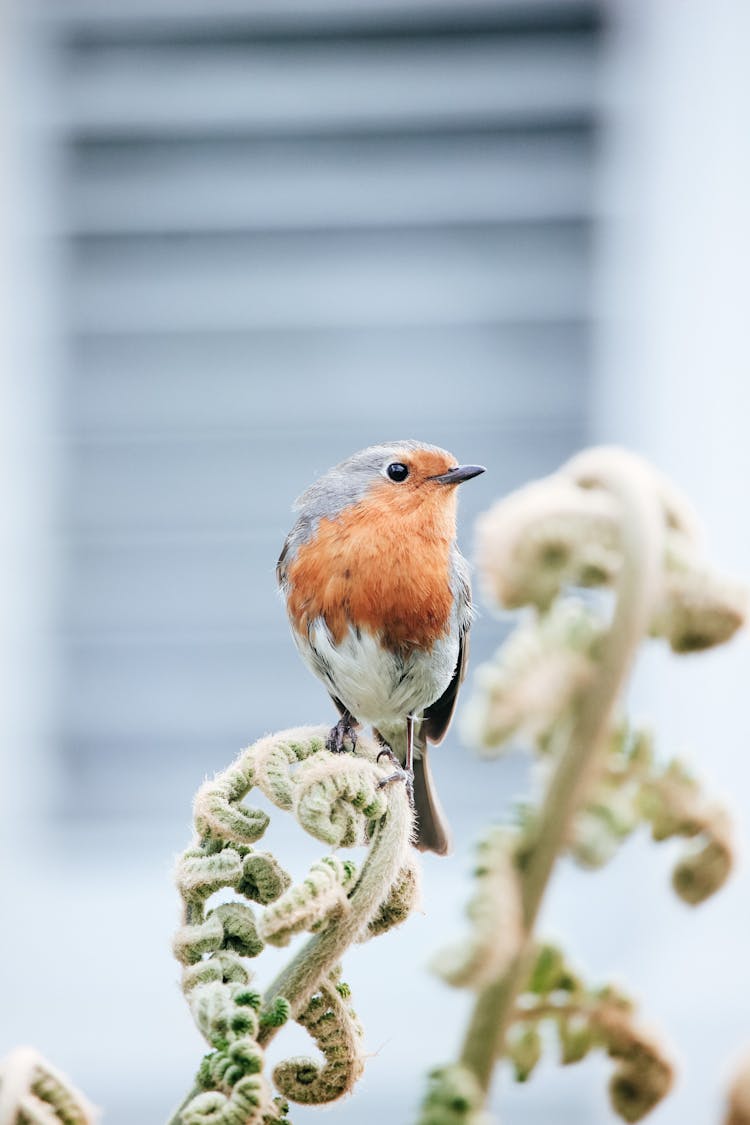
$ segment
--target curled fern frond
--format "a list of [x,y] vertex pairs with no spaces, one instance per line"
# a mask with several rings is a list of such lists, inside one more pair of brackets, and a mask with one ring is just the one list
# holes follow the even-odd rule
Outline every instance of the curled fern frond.
[[351,1091],[362,1072],[364,1063],[361,1046],[362,1028],[348,1001],[350,995],[348,986],[343,985],[337,974],[333,974],[321,986],[319,991],[313,996],[304,1012],[297,1017],[297,1022],[306,1028],[316,1043],[324,1058],[323,1065],[307,1057],[290,1059],[278,1065],[273,1072],[274,1082],[285,1098],[300,1104],[325,1104],[336,1100]]
[[416,1125],[491,1125],[491,1118],[483,1112],[484,1093],[472,1072],[467,1068],[457,1064],[434,1069],[429,1075],[427,1093]]
[[343,861],[334,856],[328,856],[313,864],[309,873],[302,883],[292,886],[276,902],[266,909],[260,922],[260,931],[264,940],[274,945],[281,946],[287,945],[294,934],[303,931],[312,931],[342,911],[351,909],[347,893],[356,880],[356,866],[350,861]]
[[674,1079],[673,1068],[660,1042],[636,1020],[633,1002],[617,989],[610,986],[591,990],[570,968],[558,948],[546,944],[537,951],[526,988],[519,997],[506,1044],[507,1055],[513,1064],[517,1080],[524,1081],[530,1076],[542,1055],[543,1041],[541,1029],[545,1023],[555,1026],[559,1040],[561,1063],[577,1063],[594,1050],[603,1050],[618,1063],[608,1086],[613,1109],[626,1123],[641,1121],[670,1090]]
[[690,845],[674,869],[672,881],[675,892],[687,903],[696,906],[721,888],[731,872],[735,855],[732,826],[727,810],[707,793],[681,760],[674,759],[663,765],[656,760],[650,734],[622,723],[613,731],[597,782],[589,799],[576,818],[571,841],[571,853],[584,866],[599,867],[613,855],[619,845],[643,823],[648,826],[655,841],[677,838],[689,839]]
[[598,614],[579,599],[567,598],[555,603],[545,614],[528,618],[515,629],[490,661],[478,667],[474,676],[474,688],[465,710],[462,726],[465,739],[477,747],[483,757],[494,757],[501,753],[511,739],[524,742],[539,750],[546,750],[551,730],[573,707],[580,693],[588,686],[594,673],[604,625]]
[[[599,447],[576,456],[556,474],[525,486],[497,503],[478,522],[478,563],[487,599],[508,609],[531,605],[543,614],[567,587],[613,586],[622,567],[622,537],[621,510],[605,484],[612,468],[634,466],[636,459],[620,450]],[[749,599],[743,585],[721,574],[703,557],[700,530],[688,502],[652,465],[638,459],[637,467],[644,483],[658,500],[663,528],[661,590],[651,613],[650,634],[665,638],[676,653],[694,652],[727,642],[745,622]]]
[[468,905],[467,913],[472,925],[471,933],[459,943],[440,952],[431,962],[432,969],[444,980],[455,987],[479,988],[502,973],[519,951],[522,937],[522,911],[518,873],[514,862],[512,834],[503,828],[493,827],[478,844],[474,895]]
[[22,1047],[14,1050],[0,1062],[0,1101],[3,1122],[9,1125],[94,1125],[99,1115],[81,1092],[74,1088],[67,1077],[51,1065],[34,1048]]
[[363,941],[383,933],[402,924],[414,910],[418,908],[421,898],[421,878],[419,866],[413,854],[407,855],[404,865],[390,888],[387,898],[383,901],[360,939]]

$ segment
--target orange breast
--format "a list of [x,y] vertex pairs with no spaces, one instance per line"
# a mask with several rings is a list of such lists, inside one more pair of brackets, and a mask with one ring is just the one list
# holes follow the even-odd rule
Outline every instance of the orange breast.
[[448,493],[415,503],[386,485],[374,488],[366,500],[352,506],[335,518],[321,520],[314,538],[300,548],[287,573],[289,614],[298,631],[304,634],[312,620],[322,616],[336,643],[340,643],[350,625],[379,634],[388,647],[406,652],[416,648],[427,649],[449,630],[453,599],[450,583],[450,551],[455,532],[455,499]]

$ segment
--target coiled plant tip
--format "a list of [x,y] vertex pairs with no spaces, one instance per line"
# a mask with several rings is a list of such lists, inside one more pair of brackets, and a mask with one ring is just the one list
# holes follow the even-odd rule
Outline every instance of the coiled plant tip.
[[483,1112],[484,1093],[472,1072],[461,1065],[453,1065],[436,1069],[429,1074],[427,1094],[421,1110],[417,1125],[491,1125],[490,1118]]
[[99,1119],[99,1114],[80,1091],[73,1086],[65,1075],[53,1067],[32,1047],[21,1047],[15,1049],[0,1062],[0,1122],[4,1125],[94,1125]]

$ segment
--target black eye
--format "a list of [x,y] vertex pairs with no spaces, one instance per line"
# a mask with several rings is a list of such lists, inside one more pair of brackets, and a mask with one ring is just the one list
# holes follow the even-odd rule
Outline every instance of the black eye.
[[402,482],[409,476],[409,469],[405,464],[398,462],[393,462],[387,468],[387,474],[390,479],[395,482]]

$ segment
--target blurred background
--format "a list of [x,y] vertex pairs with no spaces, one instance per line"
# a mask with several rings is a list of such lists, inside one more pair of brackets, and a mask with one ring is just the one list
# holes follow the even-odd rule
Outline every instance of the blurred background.
[[[296,494],[329,465],[370,442],[415,436],[489,468],[462,492],[461,540],[469,551],[474,517],[498,496],[552,469],[584,444],[615,440],[646,454],[688,492],[703,517],[715,561],[736,574],[750,573],[747,296],[750,253],[750,8],[739,0],[394,0],[265,2],[6,0],[0,8],[0,857],[4,919],[0,941],[0,1051],[31,1041],[104,1107],[109,1125],[163,1121],[188,1087],[203,1049],[180,994],[168,945],[178,915],[171,860],[189,840],[191,796],[200,782],[266,730],[334,719],[324,691],[299,662],[272,575]],[[598,876],[562,866],[546,905],[543,932],[561,940],[590,979],[624,981],[671,1043],[681,1068],[677,1091],[651,1118],[656,1125],[717,1123],[730,1064],[750,1038],[749,887],[745,866],[718,897],[693,913],[670,895],[670,849],[635,840]],[[349,954],[346,971],[373,1057],[355,1096],[328,1114],[341,1124],[412,1120],[428,1068],[454,1055],[468,1003],[425,973],[428,954],[461,929],[475,834],[527,789],[524,758],[479,764],[454,731],[432,759],[457,842],[451,859],[426,858],[425,911],[402,930]],[[748,831],[750,794],[747,638],[720,652],[671,661],[658,645],[642,661],[631,695],[635,714],[653,719],[665,755],[684,750]],[[609,1120],[606,1060],[563,1071],[544,1063],[527,1088],[496,1083],[504,1120],[533,1125],[596,1125]],[[485,610],[474,629],[473,666],[492,652],[509,627]],[[279,847],[302,875],[310,848],[282,835]]]

